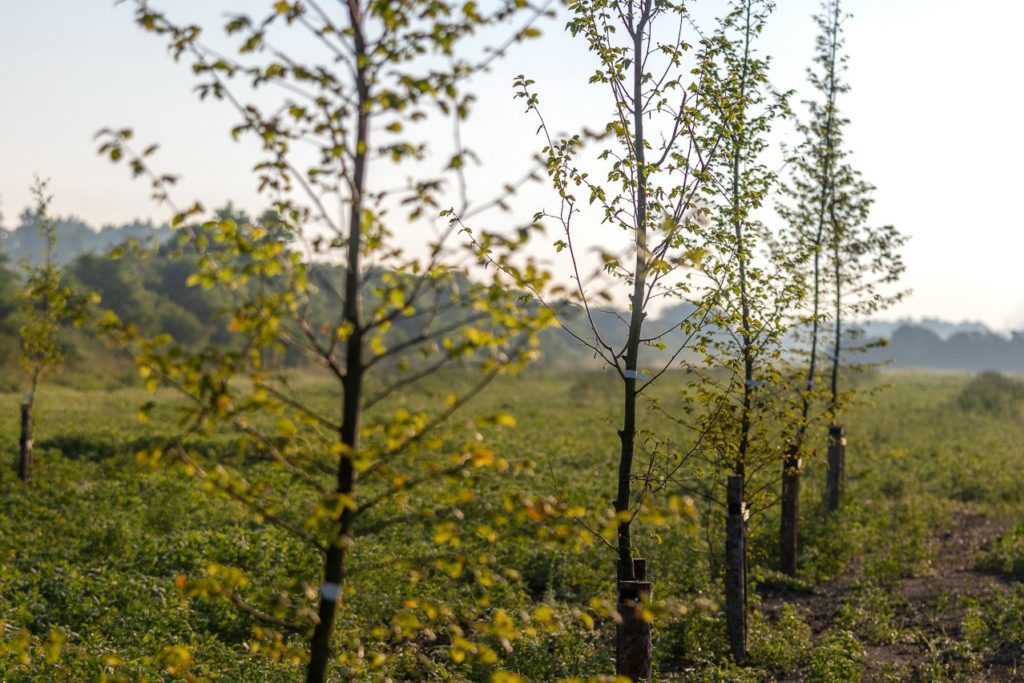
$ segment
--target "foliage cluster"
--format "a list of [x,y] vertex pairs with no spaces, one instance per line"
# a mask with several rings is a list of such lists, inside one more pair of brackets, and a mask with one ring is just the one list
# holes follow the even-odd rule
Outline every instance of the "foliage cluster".
[[1008,417],[1016,415],[1024,398],[1024,384],[1017,380],[993,371],[987,371],[976,375],[957,397],[957,404],[963,411],[984,413]]

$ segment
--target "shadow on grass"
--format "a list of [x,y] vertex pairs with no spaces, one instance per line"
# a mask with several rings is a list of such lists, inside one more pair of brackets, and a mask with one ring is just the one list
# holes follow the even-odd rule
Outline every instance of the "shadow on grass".
[[[67,459],[92,461],[96,462],[121,457],[134,457],[138,452],[156,449],[169,449],[173,444],[173,438],[157,435],[129,438],[122,438],[92,434],[60,434],[36,442],[35,446],[38,451],[52,451]],[[244,448],[237,443],[226,439],[210,439],[198,440],[192,439],[188,445],[189,451],[205,456],[220,455],[222,460],[255,461],[268,459],[265,453],[255,451],[252,447]]]

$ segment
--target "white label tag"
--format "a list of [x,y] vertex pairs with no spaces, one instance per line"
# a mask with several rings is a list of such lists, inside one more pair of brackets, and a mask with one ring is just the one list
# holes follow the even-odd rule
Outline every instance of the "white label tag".
[[323,599],[332,602],[337,602],[341,594],[341,588],[339,584],[331,583],[325,583],[321,585],[320,594]]

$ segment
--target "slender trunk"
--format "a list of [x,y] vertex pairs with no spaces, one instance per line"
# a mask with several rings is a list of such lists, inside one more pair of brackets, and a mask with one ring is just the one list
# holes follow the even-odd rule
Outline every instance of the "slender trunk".
[[[634,102],[634,151],[636,158],[636,193],[635,272],[630,321],[625,351],[625,371],[623,405],[623,425],[619,433],[621,445],[618,475],[618,485],[615,507],[617,513],[626,513],[630,510],[631,490],[631,477],[637,427],[636,418],[638,356],[644,315],[644,299],[647,275],[647,199],[643,111],[641,107],[643,92],[643,39],[647,16],[645,10],[634,30],[633,88]],[[630,524],[629,520],[621,520],[618,525],[618,575],[620,580],[631,580],[635,578],[633,569]]]
[[782,572],[791,575],[796,575],[800,533],[799,510],[799,497],[802,462],[801,454],[809,421],[810,403],[816,375],[820,321],[821,278],[820,261],[820,247],[823,234],[825,193],[823,192],[822,208],[813,260],[814,285],[810,355],[805,387],[802,391],[800,420],[795,437],[782,463],[782,488],[780,526],[780,568]]
[[837,510],[841,501],[845,464],[845,447],[846,443],[845,430],[838,423],[839,397],[839,375],[842,346],[842,300],[841,231],[836,222],[834,201],[831,207],[831,218],[833,225],[833,273],[835,289],[834,310],[835,319],[834,332],[834,342],[831,373],[831,392],[829,405],[830,427],[827,490],[827,510],[831,512]]
[[32,426],[31,414],[32,406],[32,402],[24,402],[20,408],[20,429],[18,474],[21,481],[27,483],[31,482],[33,461],[32,457],[33,453]]
[[621,516],[617,526],[618,564],[617,606],[622,618],[616,632],[616,673],[632,680],[649,680],[651,673],[651,628],[638,612],[641,596],[650,593],[651,584],[646,581],[646,564],[632,557],[630,512],[631,494],[631,480],[637,428],[636,413],[639,349],[643,323],[647,269],[647,199],[644,125],[642,101],[643,93],[643,40],[650,9],[649,0],[643,4],[639,20],[633,29],[633,141],[636,171],[635,269],[628,336],[625,348],[625,362],[622,428],[619,432],[621,445],[615,510]]
[[[749,447],[754,381],[754,363],[750,308],[747,286],[747,252],[745,242],[745,215],[742,205],[741,173],[746,141],[743,134],[744,112],[740,111],[737,126],[741,132],[734,138],[732,166],[732,215],[737,254],[742,332],[743,392],[740,438],[734,473],[743,476]],[[750,49],[751,17],[752,7],[749,1],[747,7],[744,53],[739,88],[739,99],[744,100],[746,93]]]
[[[634,452],[636,428],[636,361],[630,362],[630,354],[627,350],[627,372],[633,372],[624,380],[624,414],[622,428],[619,433],[621,447],[618,474],[617,494],[614,505],[617,514],[628,513],[630,509],[631,489],[631,475]],[[626,581],[634,580],[631,553],[632,555],[630,520],[620,519],[617,529],[618,551],[617,572],[619,580]]]
[[746,510],[744,500],[744,484],[743,477],[739,475],[729,476],[727,488],[726,561],[726,574],[725,579],[727,631],[732,655],[736,662],[743,662],[747,657],[746,533],[745,522]]
[[[839,403],[838,377],[841,353],[842,315],[842,275],[841,252],[842,231],[838,223],[836,213],[835,180],[833,171],[830,175],[829,218],[831,225],[835,294],[835,338],[831,378],[831,390],[830,413],[832,424],[836,422]],[[830,164],[835,164],[832,158],[834,154],[832,136],[834,102],[836,86],[835,60],[838,47],[838,36],[840,16],[840,2],[836,0],[833,17],[831,42],[830,69],[830,92],[831,98],[829,112],[828,148]]]
[[829,427],[828,454],[828,472],[825,496],[825,504],[827,512],[835,512],[839,507],[842,496],[844,480],[846,438],[844,427],[834,424]]
[[840,506],[845,473],[845,454],[846,438],[844,428],[838,424],[839,396],[839,372],[842,346],[841,342],[842,328],[841,270],[840,263],[840,241],[837,233],[833,243],[835,290],[834,312],[835,316],[834,343],[831,373],[831,393],[829,406],[830,424],[829,433],[828,466],[826,493],[826,510],[833,513]]
[[[739,112],[738,133],[733,140],[732,179],[732,216],[737,253],[742,333],[743,393],[739,443],[733,476],[729,477],[726,552],[726,620],[733,657],[738,662],[745,660],[747,647],[746,537],[744,490],[745,467],[748,456],[752,424],[753,392],[755,387],[753,340],[747,284],[747,254],[745,242],[745,215],[742,204],[741,172],[746,142],[743,131],[745,110]],[[752,2],[748,1],[746,7],[746,26],[744,36],[744,51],[739,84],[739,99],[745,108],[746,91],[750,56]]]
[[[345,321],[352,331],[346,345],[345,374],[343,385],[343,412],[339,438],[344,448],[339,461],[335,491],[342,496],[353,496],[356,480],[353,459],[359,446],[364,365],[360,293],[360,260],[363,206],[367,158],[369,126],[368,106],[370,99],[365,43],[362,33],[362,17],[355,0],[349,0],[348,7],[357,56],[356,84],[359,105],[356,124],[356,144],[353,171],[354,192],[350,207],[346,268],[344,314]],[[354,511],[350,505],[344,505],[338,523],[336,536],[325,554],[324,582],[321,588],[317,623],[310,642],[310,659],[307,670],[307,683],[323,683],[326,679],[331,650],[330,641],[344,582],[345,559],[351,540]]]
[[[841,339],[842,331],[842,293],[841,289],[842,281],[841,263],[840,236],[836,235],[833,242],[833,249],[835,290],[834,313],[835,317],[834,334],[835,336],[832,361],[831,376],[830,418],[834,425],[837,421],[839,405],[839,373],[841,358],[842,343]],[[834,220],[834,206],[832,211]]]
[[794,444],[787,452],[783,460],[782,471],[781,513],[780,520],[780,571],[791,576],[796,575],[798,560],[800,523],[800,474],[802,463],[799,450]]
[[652,651],[651,624],[643,615],[643,602],[650,599],[652,585],[647,579],[646,560],[641,558],[632,558],[634,580],[619,582],[617,610],[621,618],[617,623],[616,636],[616,666],[617,674],[628,678],[632,681],[645,681],[651,679],[652,667]]
[[783,463],[783,488],[780,530],[781,568],[784,573],[795,575],[799,543],[799,493],[802,462],[800,457],[808,427],[811,397],[817,372],[817,366],[821,308],[821,250],[824,245],[826,225],[834,206],[834,153],[835,103],[837,92],[836,58],[838,45],[839,1],[834,4],[833,20],[830,29],[826,113],[821,154],[821,179],[817,229],[813,245],[813,290],[811,343],[805,386],[801,400],[800,420],[794,440]]

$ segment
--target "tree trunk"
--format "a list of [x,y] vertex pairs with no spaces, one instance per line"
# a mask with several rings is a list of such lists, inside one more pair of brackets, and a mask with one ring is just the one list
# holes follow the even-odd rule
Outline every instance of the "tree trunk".
[[843,491],[845,475],[845,452],[846,440],[844,427],[834,424],[829,427],[828,460],[828,468],[826,492],[826,508],[829,513],[836,511],[840,504]]
[[743,501],[743,476],[733,474],[728,480],[726,543],[726,567],[725,580],[727,628],[731,652],[736,663],[744,662],[747,656],[746,567],[745,505]]
[[780,567],[782,572],[793,577],[797,570],[798,547],[799,541],[799,504],[801,461],[798,448],[794,446],[787,453],[783,462],[780,536]]
[[[334,542],[325,554],[324,582],[321,587],[319,596],[318,619],[310,643],[310,659],[307,669],[307,683],[323,683],[326,679],[328,664],[330,656],[330,642],[333,631],[333,627],[344,584],[344,562],[346,557],[354,512],[346,506],[341,517],[339,532]],[[347,474],[350,483],[347,489],[352,490],[353,467],[351,457],[346,457],[344,462],[348,465],[342,468]]]
[[[635,268],[628,334],[624,351],[623,426],[619,432],[620,444],[617,490],[614,506],[617,515],[629,514],[631,499],[631,482],[637,426],[636,412],[639,350],[644,316],[644,301],[647,276],[647,198],[644,126],[642,109],[643,83],[642,60],[644,27],[649,16],[645,11],[640,17],[634,38],[633,89],[634,105],[633,126],[635,158],[637,163],[636,191]],[[635,581],[632,553],[630,520],[621,518],[617,527],[617,545],[618,553],[617,572],[619,581]]]
[[[614,505],[617,514],[628,514],[630,508],[632,465],[634,454],[636,427],[636,379],[630,378],[624,382],[624,410],[623,427],[619,432],[621,450],[618,471],[617,493]],[[620,519],[617,529],[617,545],[619,554],[617,564],[619,580],[634,580],[631,558],[632,554],[630,520]]]
[[[353,193],[349,209],[349,233],[347,242],[344,307],[344,319],[352,332],[345,345],[345,375],[342,384],[342,421],[339,436],[343,449],[338,466],[336,488],[337,495],[353,499],[356,481],[354,458],[360,446],[362,395],[365,367],[363,356],[365,331],[362,325],[360,252],[362,245],[364,197],[369,149],[369,104],[371,96],[367,70],[367,47],[363,31],[363,17],[356,3],[348,2],[348,9],[355,50],[358,56],[355,77],[358,103],[355,131],[356,140],[352,175]],[[331,654],[330,643],[344,579],[345,559],[352,540],[352,528],[355,512],[352,505],[345,504],[338,522],[337,533],[325,555],[324,582],[321,587],[317,624],[310,642],[310,659],[307,669],[307,683],[324,683]]]
[[[652,585],[647,579],[646,559],[641,558],[633,558],[631,563],[634,580],[622,580],[618,582],[618,597],[617,608],[620,619],[617,625],[616,652],[616,673],[633,681],[647,681],[651,679],[652,641],[651,623],[643,618],[643,600],[651,595]],[[620,566],[619,574],[625,573]]]
[[[732,206],[737,255],[742,334],[743,390],[738,448],[734,474],[728,478],[727,490],[726,563],[725,583],[727,631],[734,660],[738,663],[743,662],[747,657],[746,588],[746,511],[744,501],[744,480],[752,427],[753,389],[758,384],[754,379],[754,340],[751,321],[751,310],[747,287],[747,263],[748,255],[744,241],[745,214],[742,210],[741,167],[746,142],[743,130],[746,109],[746,104],[737,124],[738,134],[734,141],[732,165]],[[745,101],[750,64],[752,5],[749,1],[746,5],[746,28],[744,36],[744,48],[739,88],[740,98]]]
[[18,474],[21,481],[28,483],[31,481],[32,475],[33,459],[32,461],[33,450],[31,412],[32,406],[30,403],[22,403],[20,411],[20,429]]

